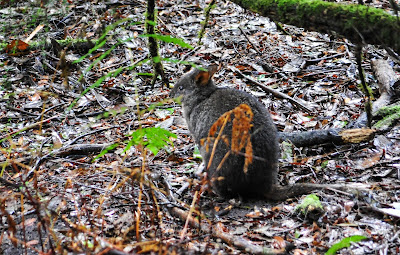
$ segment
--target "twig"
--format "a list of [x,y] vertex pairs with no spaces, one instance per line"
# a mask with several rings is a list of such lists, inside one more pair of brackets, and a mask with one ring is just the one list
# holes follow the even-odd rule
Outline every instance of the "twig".
[[339,57],[345,55],[344,53],[340,53],[332,55],[328,56],[325,56],[320,58],[310,59],[306,60],[307,63],[320,62],[320,61],[334,58]]
[[237,73],[244,78],[260,87],[262,89],[266,92],[270,93],[279,98],[287,99],[289,101],[295,105],[310,113],[313,111],[302,103],[283,93],[268,87],[258,82],[244,74],[242,72],[236,68],[232,66],[229,66],[229,67],[233,72]]
[[[161,61],[155,61],[155,59],[160,59],[160,55],[158,50],[159,46],[157,39],[154,37],[148,37],[148,42],[149,54],[152,58],[153,70],[154,71],[153,78],[151,84],[151,86],[153,89],[158,76],[159,74],[161,77],[161,88],[165,87],[169,88],[169,81],[164,71],[163,65]],[[155,8],[155,0],[148,0],[147,2],[145,27],[146,33],[152,35],[156,33],[154,24],[156,20],[155,19],[156,15]]]
[[214,7],[216,0],[212,0],[206,8],[205,7],[204,15],[205,19],[203,24],[202,22],[202,27],[200,31],[198,36],[199,40],[197,44],[197,45],[201,45],[202,43],[201,41],[205,33],[205,31],[208,25],[211,9]]
[[58,107],[62,106],[68,103],[64,102],[61,102],[61,103],[54,105],[53,106],[48,108],[42,113],[43,115],[55,108]]
[[110,143],[108,144],[86,144],[70,145],[62,147],[47,154],[42,157],[38,158],[35,164],[28,173],[27,177],[34,173],[34,172],[44,160],[51,156],[65,156],[73,154],[83,154],[96,153],[101,151],[111,145],[113,145]]
[[25,43],[29,43],[30,40],[45,26],[42,24],[40,25],[38,25],[35,29],[29,36],[28,38],[24,40]]
[[364,71],[361,64],[362,58],[361,53],[362,55],[362,48],[361,44],[357,44],[356,49],[356,59],[359,75],[359,76],[364,93],[366,97],[365,108],[365,110],[367,118],[367,125],[370,129],[371,128],[372,116],[372,106],[371,97],[372,97],[371,93],[368,88],[369,88],[365,80]]
[[0,182],[4,184],[13,188],[18,189],[23,185],[21,184],[17,184],[19,183],[12,182],[1,177],[0,178]]
[[15,111],[20,112],[27,115],[34,117],[39,117],[40,119],[41,115],[29,112],[20,108],[17,108],[6,105],[6,108],[12,111]]
[[100,129],[95,130],[81,135],[77,137],[67,144],[67,145],[71,145],[75,143],[80,139],[86,136],[100,132],[115,128],[117,128],[120,126],[113,126],[111,127]]
[[255,51],[256,49],[257,53],[261,55],[262,54],[259,50],[250,40],[246,34],[242,29],[240,26],[239,29],[243,35],[244,35],[247,40],[251,45],[254,49]]
[[52,117],[51,117],[41,121],[35,123],[21,129],[11,132],[0,137],[0,143],[7,139],[7,138],[12,136],[18,133],[26,131],[44,123],[56,118],[58,118],[58,116],[54,116]]
[[181,231],[181,235],[180,240],[183,241],[185,236],[186,236],[187,231],[189,223],[192,219],[192,216],[191,216],[194,210],[196,202],[196,200],[198,196],[198,191],[195,191],[195,193],[193,197],[192,203],[190,207],[189,212],[187,215],[187,216],[183,230]]

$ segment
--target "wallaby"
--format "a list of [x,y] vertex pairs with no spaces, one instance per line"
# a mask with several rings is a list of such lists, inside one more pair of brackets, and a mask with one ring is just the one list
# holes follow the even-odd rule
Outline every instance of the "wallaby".
[[[243,197],[264,197],[274,200],[281,200],[298,195],[304,194],[316,189],[323,189],[327,185],[313,184],[297,184],[282,186],[277,183],[279,148],[277,131],[268,111],[256,98],[246,92],[228,88],[220,88],[216,86],[212,78],[217,70],[217,65],[211,65],[205,70],[194,69],[181,77],[175,85],[170,95],[172,98],[181,96],[184,117],[187,123],[189,130],[200,150],[212,188],[219,194],[226,197],[233,197],[239,195]],[[229,141],[232,137],[232,121],[228,121],[222,133],[221,140],[217,142],[216,149],[212,147],[216,139],[210,140],[209,135],[210,129],[217,120],[224,114],[236,108],[241,104],[245,104],[251,109],[253,116],[249,133],[251,148],[250,155],[246,155],[246,151],[232,152]],[[246,162],[246,157],[252,156],[251,163]],[[228,142],[223,142],[224,138],[228,138]]]

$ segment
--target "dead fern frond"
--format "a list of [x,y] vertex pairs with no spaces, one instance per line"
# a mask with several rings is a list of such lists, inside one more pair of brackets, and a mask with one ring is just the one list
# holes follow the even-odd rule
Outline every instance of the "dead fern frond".
[[[252,123],[254,115],[250,107],[246,104],[242,104],[232,110],[225,113],[213,124],[209,131],[208,137],[201,140],[201,145],[206,144],[206,151],[209,152],[209,146],[213,144],[212,150],[207,168],[208,170],[215,155],[216,146],[221,139],[230,149],[218,165],[217,170],[221,168],[228,156],[232,153],[237,155],[241,150],[245,149],[245,162],[243,170],[247,174],[248,166],[252,163],[253,157],[253,153],[251,141],[251,133]],[[226,134],[222,135],[225,128],[228,122],[232,122],[232,129],[231,134]]]

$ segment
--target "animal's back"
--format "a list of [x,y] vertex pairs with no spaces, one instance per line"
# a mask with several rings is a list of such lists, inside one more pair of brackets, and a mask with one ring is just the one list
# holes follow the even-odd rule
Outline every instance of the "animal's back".
[[[219,88],[207,98],[193,108],[190,115],[189,128],[195,139],[197,144],[200,144],[201,139],[207,138],[209,130],[222,114],[233,109],[241,104],[245,104],[249,105],[254,115],[251,130],[251,139],[253,160],[245,174],[244,169],[245,159],[244,150],[238,154],[230,153],[228,157],[224,159],[225,156],[230,150],[230,145],[226,145],[222,140],[218,142],[218,146],[213,157],[208,173],[214,187],[220,195],[229,196],[241,195],[246,196],[262,195],[268,192],[272,185],[276,183],[277,167],[279,149],[276,129],[270,117],[269,113],[265,108],[256,98],[245,92],[233,89],[225,88]],[[205,146],[200,146],[200,150],[204,159],[206,168],[209,162],[211,154],[211,148],[207,151]],[[228,123],[224,131],[224,135],[231,141],[232,123]],[[217,171],[217,169],[223,159],[224,162]],[[216,178],[224,177],[220,180]]]

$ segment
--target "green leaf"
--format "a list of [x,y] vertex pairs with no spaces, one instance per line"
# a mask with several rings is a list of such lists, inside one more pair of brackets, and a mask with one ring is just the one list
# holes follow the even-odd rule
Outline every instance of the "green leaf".
[[177,136],[171,132],[167,130],[157,127],[153,127],[155,128],[148,128],[144,130],[147,130],[146,135],[148,142],[147,148],[155,155],[157,154],[159,150],[169,145],[173,145],[173,144],[169,138],[172,137],[176,138]]
[[201,157],[200,151],[197,145],[196,145],[194,149],[193,156],[194,158],[198,159],[202,159],[202,155]]
[[139,66],[149,61],[151,59],[144,59],[132,65],[128,66],[121,67],[114,70],[101,77],[93,84],[89,87],[84,90],[70,105],[67,109],[67,111],[70,111],[77,102],[82,97],[89,91],[94,88],[99,87],[103,81],[107,78],[111,77],[115,77],[123,71],[128,70],[132,70],[138,66]]
[[169,145],[173,145],[170,139],[170,137],[176,138],[177,136],[173,133],[169,131],[162,128],[156,127],[151,127],[147,128],[138,129],[129,135],[133,138],[128,142],[128,144],[124,150],[125,153],[132,145],[136,145],[141,144],[149,150],[155,155],[157,154],[159,150]]
[[145,23],[146,21],[149,25],[153,26],[156,26],[158,24],[154,21],[153,21],[146,19],[146,20]]
[[172,43],[179,46],[186,48],[193,49],[194,47],[187,43],[182,40],[183,39],[172,37],[169,35],[151,34],[143,34],[145,35],[141,35],[141,37],[151,37],[161,41],[163,41],[167,43]]
[[151,73],[138,73],[135,75],[140,76],[152,76],[155,74]]
[[153,63],[160,63],[161,61],[161,57],[159,56],[154,57],[152,59]]
[[326,160],[321,163],[321,168],[324,169],[328,166],[329,162],[329,160]]
[[[126,19],[122,19],[106,27],[103,33],[97,41],[96,45],[91,49],[90,48],[89,52],[77,60],[72,63],[75,64],[80,62],[95,51],[100,48],[107,42],[106,37],[108,34],[108,32],[115,30],[116,27],[125,22],[131,20],[131,18],[124,18]],[[138,24],[140,24],[139,22]]]
[[332,246],[325,254],[326,255],[333,255],[337,253],[337,251],[343,248],[351,247],[350,246],[352,242],[358,242],[368,238],[366,236],[356,235],[355,235],[343,239],[339,242],[333,245]]

